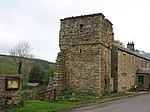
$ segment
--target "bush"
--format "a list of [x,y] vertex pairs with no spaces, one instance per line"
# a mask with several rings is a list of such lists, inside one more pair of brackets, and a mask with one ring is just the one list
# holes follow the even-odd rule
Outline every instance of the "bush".
[[43,84],[44,80],[44,71],[41,65],[37,64],[34,64],[31,69],[31,71],[29,77],[29,82],[34,83],[38,83]]
[[76,102],[83,100],[92,99],[96,97],[94,94],[87,92],[77,92],[63,91],[65,92],[61,92],[58,96],[58,99],[63,101],[67,101]]

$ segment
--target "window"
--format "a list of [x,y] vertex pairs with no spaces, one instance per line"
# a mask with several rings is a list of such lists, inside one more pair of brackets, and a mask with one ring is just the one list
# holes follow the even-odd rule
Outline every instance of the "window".
[[80,24],[80,30],[84,29],[83,28],[83,24]]
[[107,85],[108,81],[107,83],[107,79],[104,79],[104,84]]
[[80,53],[82,53],[82,50],[80,48]]
[[122,73],[122,76],[127,76],[127,73]]
[[133,55],[132,57],[132,71],[134,74],[135,70],[135,61]]
[[125,69],[126,66],[126,54],[123,54],[122,60],[122,64]]

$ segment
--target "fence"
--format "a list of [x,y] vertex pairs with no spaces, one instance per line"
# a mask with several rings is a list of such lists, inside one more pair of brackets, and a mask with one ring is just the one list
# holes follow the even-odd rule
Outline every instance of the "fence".
[[56,100],[56,90],[48,90],[50,91],[40,92],[36,94],[36,99],[39,100],[52,101]]

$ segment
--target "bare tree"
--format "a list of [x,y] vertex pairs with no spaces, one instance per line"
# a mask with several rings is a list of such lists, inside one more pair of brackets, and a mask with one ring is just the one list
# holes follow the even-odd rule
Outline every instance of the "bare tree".
[[17,70],[19,74],[23,73],[21,72],[22,68],[22,64],[24,59],[27,58],[32,58],[33,56],[31,53],[31,47],[28,41],[22,41],[24,42],[19,42],[14,48],[10,49],[9,54],[13,56],[12,57],[14,61],[16,66],[17,66]]

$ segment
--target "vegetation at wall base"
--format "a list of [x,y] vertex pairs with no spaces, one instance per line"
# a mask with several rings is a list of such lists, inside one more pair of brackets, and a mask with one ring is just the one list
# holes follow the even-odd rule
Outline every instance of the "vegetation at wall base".
[[96,95],[92,93],[88,92],[82,92],[84,93],[79,92],[75,92],[65,91],[63,92],[62,92],[58,95],[58,99],[62,101],[76,102],[79,102],[83,100],[92,99],[96,98]]
[[[101,96],[95,96],[88,93],[87,93],[83,96],[88,96],[86,97],[88,98],[84,97],[84,99],[76,101],[60,101],[62,100],[55,101],[50,103],[50,102],[35,100],[26,100],[24,103],[24,107],[20,107],[22,106],[16,108],[12,108],[5,111],[6,112],[56,112],[60,110],[72,108],[79,105],[83,105],[87,104],[94,103],[106,100],[112,98],[124,96],[131,94],[129,93],[115,93],[105,94]],[[71,98],[72,97],[80,97],[84,95],[82,94],[76,93],[72,93],[71,92],[72,96],[67,96]],[[70,94],[70,92],[66,93],[63,93],[63,96],[66,96]]]

